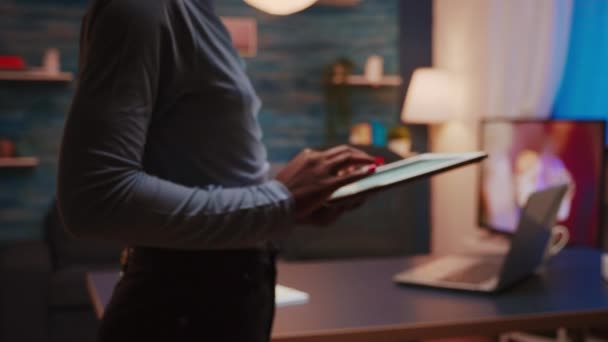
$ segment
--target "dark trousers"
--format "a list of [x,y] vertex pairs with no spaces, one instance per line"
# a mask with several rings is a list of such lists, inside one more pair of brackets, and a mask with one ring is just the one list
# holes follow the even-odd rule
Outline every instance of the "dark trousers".
[[105,311],[99,335],[100,342],[142,341],[185,342],[195,341],[269,342],[274,312],[274,287],[277,278],[273,252],[255,250],[190,252],[137,248],[131,250],[124,274],[115,289],[111,301]]

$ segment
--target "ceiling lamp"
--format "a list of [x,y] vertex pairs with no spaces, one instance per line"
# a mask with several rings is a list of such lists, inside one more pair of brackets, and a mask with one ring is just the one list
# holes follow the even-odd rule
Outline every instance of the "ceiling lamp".
[[295,13],[303,10],[313,5],[318,0],[243,0],[248,4],[262,11],[275,15],[287,15]]

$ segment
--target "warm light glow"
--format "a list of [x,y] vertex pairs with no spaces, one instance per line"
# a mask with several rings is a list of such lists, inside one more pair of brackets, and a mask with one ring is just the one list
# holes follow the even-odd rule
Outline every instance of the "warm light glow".
[[431,68],[420,68],[415,70],[410,84],[408,90],[402,112],[402,121],[408,123],[441,123],[447,121],[451,116],[455,109],[456,101],[455,89],[453,79],[449,72],[442,70]]
[[317,0],[245,0],[245,2],[254,7],[270,14],[279,15],[287,15],[295,13],[303,10],[313,5]]

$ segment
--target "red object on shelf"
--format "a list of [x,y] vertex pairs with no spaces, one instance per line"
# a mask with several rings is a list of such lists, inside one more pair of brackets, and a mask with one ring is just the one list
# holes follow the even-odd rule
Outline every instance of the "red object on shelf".
[[15,147],[13,142],[7,138],[0,138],[0,158],[4,158],[13,157],[15,154]]
[[26,64],[22,57],[16,56],[6,56],[0,55],[0,69],[9,70],[21,70],[26,69]]

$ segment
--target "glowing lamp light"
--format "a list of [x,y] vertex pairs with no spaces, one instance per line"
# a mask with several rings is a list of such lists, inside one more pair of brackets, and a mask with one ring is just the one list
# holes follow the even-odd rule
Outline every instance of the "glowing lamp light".
[[313,5],[318,0],[243,0],[249,5],[267,13],[275,15],[287,15],[295,13],[303,10]]
[[402,113],[402,121],[408,123],[442,123],[448,121],[457,103],[457,98],[455,94],[456,89],[452,75],[446,71],[433,68],[420,68],[415,70],[407,94]]

